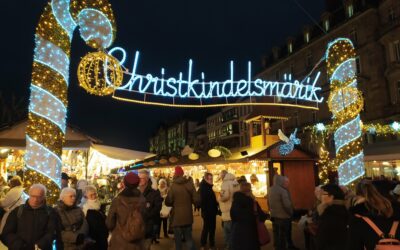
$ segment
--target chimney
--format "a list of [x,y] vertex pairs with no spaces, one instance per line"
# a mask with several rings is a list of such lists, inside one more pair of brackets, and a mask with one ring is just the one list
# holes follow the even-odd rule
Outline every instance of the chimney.
[[280,55],[280,48],[276,46],[272,48],[272,52],[274,60],[278,60]]

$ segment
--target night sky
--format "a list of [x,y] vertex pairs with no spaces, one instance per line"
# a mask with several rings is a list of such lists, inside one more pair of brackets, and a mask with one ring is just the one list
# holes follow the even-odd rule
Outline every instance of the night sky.
[[[162,66],[166,69],[166,76],[176,77],[180,71],[186,72],[189,58],[194,60],[194,74],[204,71],[208,80],[226,80],[229,76],[229,61],[234,59],[236,76],[245,76],[247,61],[253,61],[253,72],[260,72],[262,56],[269,53],[272,46],[280,46],[285,43],[287,37],[301,33],[302,27],[312,22],[292,0],[229,0],[213,0],[189,1],[179,0],[159,1],[110,0],[117,23],[117,36],[112,47],[117,46],[125,48],[131,60],[136,50],[142,52],[138,73],[158,75]],[[80,58],[92,50],[81,39],[77,30],[74,36],[72,47],[69,92],[69,108],[67,121],[88,134],[103,141],[104,144],[144,151],[148,151],[148,139],[156,130],[162,122],[172,122],[183,117],[202,119],[216,110],[194,110],[148,106],[122,102],[106,97],[91,96],[78,86],[76,71]],[[47,1],[43,0],[3,0],[0,10],[1,26],[1,53],[0,82],[2,95],[8,98],[13,95],[28,101],[33,55],[35,29],[41,13]],[[324,1],[297,0],[318,21],[324,8]]]

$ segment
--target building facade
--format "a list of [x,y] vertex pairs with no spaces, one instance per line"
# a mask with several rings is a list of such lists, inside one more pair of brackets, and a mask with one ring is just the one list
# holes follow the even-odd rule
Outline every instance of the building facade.
[[213,115],[208,117],[206,123],[206,128],[209,144],[210,147],[215,146],[222,146],[226,147],[230,149],[248,146],[250,143],[248,126],[245,121],[247,117],[252,111],[254,107],[248,106],[242,106],[240,107],[225,107],[219,112]]
[[[358,87],[363,94],[364,100],[364,109],[360,115],[364,123],[376,123],[389,124],[394,121],[400,121],[400,0],[383,0],[377,1],[359,0],[327,1],[327,11],[323,13],[318,26],[305,26],[301,35],[296,37],[288,37],[286,45],[273,48],[272,53],[264,59],[265,69],[258,74],[259,78],[274,80],[283,80],[284,74],[291,74],[294,79],[302,79],[308,75],[317,64],[314,72],[321,72],[319,84],[325,101],[329,98],[329,83],[326,72],[325,53],[328,43],[339,37],[346,37],[351,39],[355,46],[357,55],[357,65]],[[366,160],[374,162],[379,165],[375,158],[389,162],[390,167],[400,170],[400,156],[392,152],[400,149],[399,138],[395,136],[378,137],[369,133],[365,138]],[[291,132],[296,128],[301,128],[321,122],[330,123],[332,115],[329,111],[326,102],[319,104],[319,111],[300,110],[294,110],[288,115],[290,119],[283,124],[287,132]],[[310,143],[310,134],[304,132],[301,136],[303,146],[314,152],[318,153],[320,146]],[[390,145],[385,153],[392,155],[386,158],[374,150],[386,145]],[[281,122],[271,122],[272,132],[281,127]],[[331,139],[331,150],[333,147],[333,140]],[[382,168],[378,170],[382,174]]]
[[196,136],[195,137],[196,122],[191,121],[187,120],[182,120],[168,126],[164,125],[160,127],[154,136],[149,139],[150,147],[149,152],[159,155],[169,155],[180,154],[181,150],[187,145],[192,146],[194,145]]

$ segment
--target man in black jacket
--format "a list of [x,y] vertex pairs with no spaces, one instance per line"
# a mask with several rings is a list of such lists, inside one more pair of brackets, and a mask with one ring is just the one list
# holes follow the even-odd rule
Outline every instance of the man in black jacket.
[[146,204],[145,209],[144,218],[143,218],[146,224],[146,231],[144,247],[145,250],[149,250],[151,245],[152,241],[159,242],[155,238],[155,232],[154,227],[158,224],[156,223],[160,217],[160,212],[162,205],[162,198],[159,191],[152,188],[152,181],[150,180],[150,176],[148,171],[143,169],[139,171],[139,176],[140,180],[139,185],[139,189],[146,200]]
[[29,192],[29,200],[24,204],[14,209],[9,216],[6,223],[1,236],[1,241],[11,250],[15,249],[24,250],[29,250],[37,248],[44,250],[51,250],[53,241],[55,237],[56,225],[57,222],[56,215],[53,209],[45,204],[46,190],[45,186],[38,184],[31,185]]
[[210,173],[205,173],[203,180],[201,181],[199,191],[200,189],[201,203],[201,212],[203,220],[203,227],[201,235],[201,246],[203,250],[207,243],[207,237],[209,240],[209,249],[213,249],[215,246],[215,238],[216,220],[216,216],[219,210],[218,205],[215,194],[212,188],[213,186],[213,175]]

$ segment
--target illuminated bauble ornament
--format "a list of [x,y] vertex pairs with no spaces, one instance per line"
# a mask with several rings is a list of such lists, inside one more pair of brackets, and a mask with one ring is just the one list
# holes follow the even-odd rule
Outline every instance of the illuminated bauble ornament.
[[213,158],[217,158],[217,157],[221,156],[221,151],[217,149],[211,149],[208,151],[208,155]]
[[199,159],[199,155],[196,153],[192,153],[188,155],[188,158],[191,160],[198,160]]
[[328,106],[330,110],[333,114],[336,119],[348,119],[349,117],[353,117],[362,111],[364,104],[364,100],[361,91],[354,87],[345,87],[338,90],[332,91],[328,99]]
[[91,94],[102,96],[108,95],[112,94],[117,87],[121,86],[123,78],[123,72],[120,64],[118,60],[111,56],[101,51],[90,53],[83,57],[80,62],[78,68],[78,79],[81,87]]

